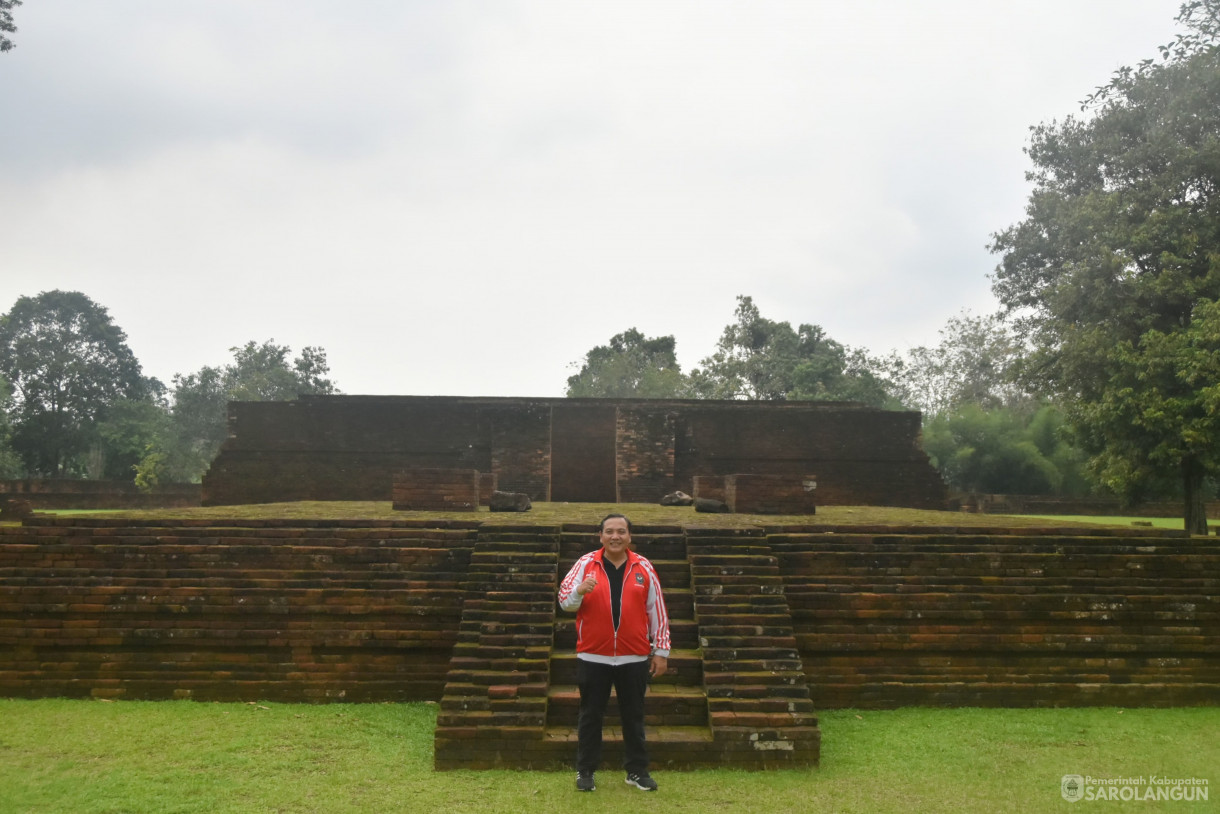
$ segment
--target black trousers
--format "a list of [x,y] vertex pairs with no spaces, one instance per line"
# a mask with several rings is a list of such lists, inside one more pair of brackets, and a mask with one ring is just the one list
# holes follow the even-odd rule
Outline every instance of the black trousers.
[[578,720],[578,746],[576,768],[581,773],[593,773],[601,763],[603,722],[611,688],[614,688],[620,709],[624,748],[624,768],[629,773],[648,771],[649,761],[645,740],[644,715],[644,699],[650,679],[650,664],[648,660],[615,666],[578,659],[578,681],[581,702]]

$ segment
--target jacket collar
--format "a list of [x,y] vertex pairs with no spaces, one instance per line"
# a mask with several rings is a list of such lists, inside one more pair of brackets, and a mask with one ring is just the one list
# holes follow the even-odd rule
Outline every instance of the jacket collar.
[[[630,566],[637,562],[639,558],[637,554],[631,549],[626,550],[627,558],[623,566]],[[605,568],[605,551],[604,547],[599,547],[595,553],[596,558]]]

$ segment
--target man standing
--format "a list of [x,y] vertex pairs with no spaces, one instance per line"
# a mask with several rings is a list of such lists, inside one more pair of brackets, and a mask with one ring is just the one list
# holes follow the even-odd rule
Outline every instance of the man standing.
[[660,584],[651,562],[630,550],[631,524],[624,515],[610,513],[599,524],[601,548],[579,558],[560,585],[558,600],[564,610],[576,612],[578,682],[580,694],[576,787],[580,791],[595,790],[594,773],[600,764],[602,745],[602,725],[611,687],[615,690],[621,714],[626,782],[644,791],[657,791],[657,783],[649,776],[644,724],[644,699],[650,678],[665,674],[670,648],[668,619]]

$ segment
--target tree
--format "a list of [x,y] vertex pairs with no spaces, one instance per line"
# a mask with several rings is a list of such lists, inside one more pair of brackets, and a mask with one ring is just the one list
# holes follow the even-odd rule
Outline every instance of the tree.
[[0,479],[13,479],[21,477],[24,471],[19,457],[12,447],[12,426],[9,414],[12,402],[12,388],[4,377],[0,375]]
[[921,346],[912,349],[903,356],[892,354],[881,363],[896,398],[907,407],[920,410],[928,417],[958,410],[970,403],[989,409],[1015,405],[1029,397],[1013,382],[1013,371],[1022,351],[1019,340],[1007,326],[1001,314],[976,317],[967,312],[950,319],[940,332],[941,343],[933,348]]
[[1032,413],[1023,408],[997,407],[987,409],[976,403],[965,403],[955,410],[938,413],[927,420],[923,432],[923,447],[948,485],[966,492],[1028,494],[1085,495],[1091,488],[1083,475],[1080,457],[1057,430],[1062,416],[1053,406],[1044,406]]
[[207,366],[192,374],[175,375],[171,407],[136,468],[136,481],[143,488],[150,488],[158,483],[199,481],[227,436],[227,406],[229,401],[280,401],[296,399],[300,395],[337,393],[337,389],[327,375],[329,371],[325,350],[308,346],[294,359],[290,347],[278,345],[270,340],[261,344],[251,341],[243,346],[230,348],[234,361],[222,368]]
[[786,399],[861,400],[876,406],[883,406],[890,402],[882,384],[871,371],[872,363],[863,351],[850,349],[831,339],[819,325],[801,324],[795,331],[788,322],[776,322],[763,317],[750,296],[739,296],[737,300],[736,321],[725,328],[715,353],[702,361],[700,368],[691,372],[693,394],[704,398],[772,400]]
[[6,52],[16,47],[7,36],[7,34],[15,33],[17,29],[12,20],[12,14],[11,9],[22,4],[23,0],[0,0],[0,52]]
[[1098,479],[1122,495],[1134,496],[1154,480],[1176,475],[1182,486],[1186,530],[1206,534],[1202,486],[1206,477],[1216,471],[1220,416],[1214,396],[1215,310],[1220,294],[1220,20],[1220,0],[1199,0],[1184,5],[1178,18],[1190,31],[1161,50],[1161,58],[1121,70],[1085,104],[1089,116],[1035,126],[1028,153],[1035,169],[1026,175],[1033,185],[1023,221],[993,236],[992,250],[1003,255],[993,278],[993,289],[1034,348],[1020,369],[1024,380],[1060,401]]
[[59,477],[83,473],[88,448],[97,440],[96,429],[110,407],[120,400],[145,398],[148,388],[136,358],[126,344],[126,334],[112,321],[106,309],[81,293],[56,290],[18,299],[12,309],[0,319],[0,371],[14,387],[14,422],[13,445],[31,474]]
[[675,354],[676,341],[673,336],[647,338],[634,327],[611,338],[608,345],[594,347],[586,355],[579,373],[568,378],[566,396],[573,397],[618,398],[681,398],[687,394],[687,379],[682,373]]

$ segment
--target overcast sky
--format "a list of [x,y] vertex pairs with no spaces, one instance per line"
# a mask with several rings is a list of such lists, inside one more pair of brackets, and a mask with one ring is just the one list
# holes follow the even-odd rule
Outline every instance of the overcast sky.
[[963,310],[991,313],[989,235],[1020,219],[1028,191],[1024,150],[1030,125],[1078,113],[1080,100],[1121,66],[1151,56],[1175,35],[1178,0],[830,0],[715,2],[538,0],[470,2],[259,0],[28,0],[14,11],[16,49],[0,56],[0,313],[19,297],[53,289],[80,290],[108,309],[148,374],[163,379],[230,360],[229,348],[250,340],[325,347],[335,381],[347,393],[558,396],[586,351],[628,328],[675,337],[684,371],[711,353],[741,294],[751,295],[768,318],[822,325],[833,339],[878,353],[938,342],[938,329]]

